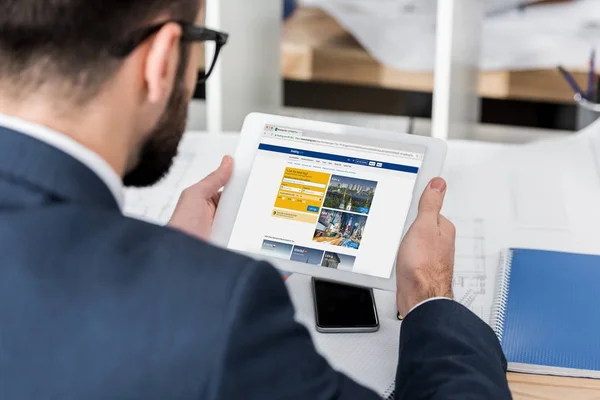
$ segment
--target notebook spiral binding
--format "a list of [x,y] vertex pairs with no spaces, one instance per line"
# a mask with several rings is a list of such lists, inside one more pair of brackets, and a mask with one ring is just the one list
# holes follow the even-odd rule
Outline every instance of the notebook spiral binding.
[[392,382],[392,383],[389,387],[384,393],[382,397],[386,400],[393,400],[395,397],[395,382]]
[[504,328],[505,316],[509,290],[510,280],[510,275],[512,263],[512,258],[513,254],[511,250],[508,250],[500,256],[500,264],[497,272],[495,294],[491,312],[490,325],[496,334],[501,344],[502,343]]

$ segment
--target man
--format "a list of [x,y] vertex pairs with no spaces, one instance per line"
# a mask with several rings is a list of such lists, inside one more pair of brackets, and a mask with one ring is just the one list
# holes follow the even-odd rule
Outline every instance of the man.
[[[204,10],[199,0],[0,0],[0,299],[0,399],[374,399],[378,396],[332,369],[314,349],[307,331],[293,320],[293,309],[281,278],[271,266],[207,245],[220,188],[229,180],[233,160],[226,157],[218,170],[183,193],[168,229],[125,218],[120,211],[123,199],[122,185],[144,186],[153,184],[168,171],[185,126],[186,110],[195,82],[199,42],[213,39],[221,47],[227,35],[202,29]],[[436,178],[422,196],[419,215],[400,248],[397,278],[399,312],[406,316],[399,341],[400,360],[397,373],[397,399],[509,399],[503,353],[491,329],[461,305],[451,300],[455,229],[440,213],[447,184]]]

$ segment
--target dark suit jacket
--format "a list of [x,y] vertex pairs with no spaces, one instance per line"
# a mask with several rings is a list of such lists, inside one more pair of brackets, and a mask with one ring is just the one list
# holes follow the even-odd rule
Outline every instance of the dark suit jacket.
[[[146,399],[374,399],[378,396],[332,369],[314,349],[307,329],[294,322],[292,305],[280,275],[268,265],[211,246],[175,231],[124,217],[108,189],[96,175],[72,157],[27,136],[0,127],[0,400],[50,399]],[[503,353],[491,329],[463,307],[450,301],[435,301],[418,308],[404,322],[400,344],[400,364],[398,368],[398,399],[508,399]]]

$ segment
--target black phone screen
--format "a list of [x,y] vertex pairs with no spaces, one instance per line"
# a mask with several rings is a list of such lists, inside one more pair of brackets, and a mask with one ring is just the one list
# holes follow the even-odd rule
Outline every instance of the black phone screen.
[[315,299],[316,318],[317,326],[324,328],[361,328],[374,327],[378,326],[375,304],[374,305],[373,293],[371,289],[345,285],[323,280],[313,279],[313,287]]

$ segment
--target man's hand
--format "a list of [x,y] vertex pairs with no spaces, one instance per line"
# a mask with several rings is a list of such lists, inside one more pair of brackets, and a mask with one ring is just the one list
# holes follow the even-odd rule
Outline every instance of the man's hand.
[[183,191],[173,215],[169,223],[170,226],[205,241],[209,239],[217,206],[221,195],[220,189],[228,182],[231,176],[233,168],[233,161],[231,157],[226,156],[217,170],[216,170],[201,181]]
[[400,314],[405,317],[411,309],[422,301],[435,297],[444,297],[453,298],[452,285],[455,249],[455,228],[453,224],[440,214],[447,186],[445,181],[440,177],[432,180],[424,192],[420,200],[418,216],[406,235],[400,247],[397,262],[397,303]]

